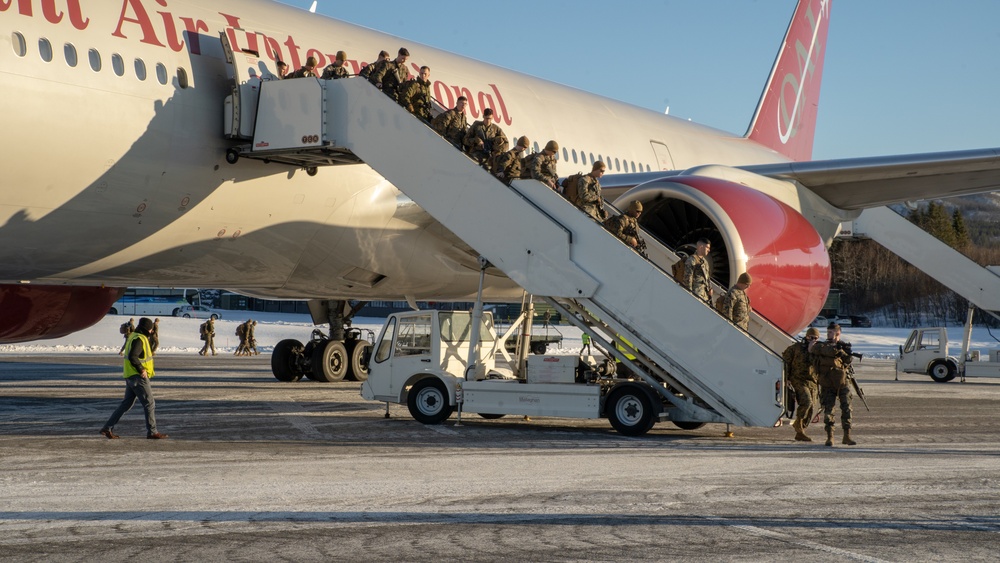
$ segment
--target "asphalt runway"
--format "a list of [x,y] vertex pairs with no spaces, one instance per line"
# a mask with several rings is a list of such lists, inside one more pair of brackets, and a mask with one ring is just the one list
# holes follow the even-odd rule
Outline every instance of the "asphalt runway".
[[357,383],[279,383],[270,376],[269,358],[158,356],[154,389],[159,429],[172,437],[163,441],[147,440],[139,404],[116,427],[120,440],[107,440],[97,433],[124,393],[119,357],[92,355],[0,356],[0,560],[7,561],[422,561],[621,561],[625,560],[788,561],[997,561],[1000,547],[1000,381],[976,380],[938,384],[923,376],[905,375],[895,382],[891,363],[865,361],[858,372],[873,412],[855,400],[855,447],[829,447],[822,446],[822,424],[810,428],[814,444],[795,443],[792,428],[737,428],[735,438],[724,438],[724,424],[684,432],[665,422],[640,439],[617,435],[605,420],[580,421],[550,418],[483,420],[473,415],[435,427],[414,422],[404,406],[392,405],[385,420],[385,405],[361,400]]

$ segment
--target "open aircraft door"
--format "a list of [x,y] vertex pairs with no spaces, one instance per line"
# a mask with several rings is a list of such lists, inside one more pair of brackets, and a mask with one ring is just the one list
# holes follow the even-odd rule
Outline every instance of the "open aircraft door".
[[675,170],[670,152],[667,146],[662,142],[651,140],[650,142],[657,162],[660,170],[666,171]]
[[226,110],[224,114],[224,136],[230,139],[251,140],[253,136],[261,81],[261,70],[267,71],[256,51],[243,50],[234,53],[229,37],[226,32],[219,32],[227,67],[227,71],[232,81],[230,94],[225,100]]

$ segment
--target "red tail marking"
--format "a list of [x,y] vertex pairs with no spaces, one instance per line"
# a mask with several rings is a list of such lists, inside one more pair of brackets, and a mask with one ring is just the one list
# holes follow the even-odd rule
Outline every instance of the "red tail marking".
[[831,0],[800,0],[789,26],[782,46],[747,134],[748,138],[783,154],[796,161],[811,160],[829,19]]

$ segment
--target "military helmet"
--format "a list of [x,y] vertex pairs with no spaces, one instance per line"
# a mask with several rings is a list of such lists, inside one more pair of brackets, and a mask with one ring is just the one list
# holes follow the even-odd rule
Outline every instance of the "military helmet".
[[643,212],[643,207],[641,202],[637,200],[633,200],[629,205],[627,211],[630,212]]
[[820,334],[819,330],[815,327],[809,327],[806,332],[806,338],[813,337],[819,338]]
[[530,142],[527,136],[521,136],[517,142],[517,146],[522,147],[526,149],[530,147]]
[[551,140],[545,145],[544,150],[555,152],[558,152],[559,148],[558,144],[555,140]]
[[737,280],[737,283],[743,283],[749,285],[752,283],[752,279],[750,275],[745,272],[741,274],[740,275]]

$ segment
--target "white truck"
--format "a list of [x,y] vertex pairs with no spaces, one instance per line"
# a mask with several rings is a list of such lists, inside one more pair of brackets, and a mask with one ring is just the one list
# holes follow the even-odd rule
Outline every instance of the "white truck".
[[[666,419],[666,406],[649,383],[635,379],[615,378],[607,362],[601,364],[573,355],[534,355],[527,358],[524,378],[515,377],[511,371],[498,368],[495,358],[502,344],[495,331],[490,313],[483,313],[478,335],[474,339],[470,328],[473,323],[473,313],[453,311],[411,311],[393,314],[388,318],[369,360],[369,377],[361,386],[361,397],[370,400],[406,404],[413,418],[424,424],[438,424],[446,420],[459,408],[461,413],[476,413],[488,419],[511,415],[527,415],[593,419],[606,417],[618,432],[630,436],[646,434],[658,420]],[[681,429],[696,429],[705,423],[690,421],[673,421]],[[479,350],[470,369],[469,362],[472,346]]]
[[896,372],[913,373],[925,373],[938,382],[949,382],[957,376],[964,377],[1000,377],[1000,349],[989,350],[988,361],[982,358],[979,350],[968,350],[968,335],[963,342],[962,349],[957,350],[957,355],[952,355],[949,345],[947,330],[945,327],[914,328],[904,345],[900,346],[900,353],[896,363]]

